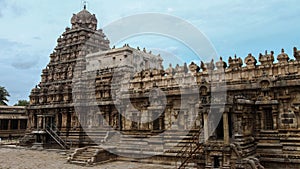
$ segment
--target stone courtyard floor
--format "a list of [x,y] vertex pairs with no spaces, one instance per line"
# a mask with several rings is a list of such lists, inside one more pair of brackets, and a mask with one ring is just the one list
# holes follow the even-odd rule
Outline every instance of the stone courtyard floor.
[[80,169],[84,168],[91,169],[100,169],[98,168],[105,169],[141,169],[139,168],[148,169],[169,169],[175,167],[169,166],[157,165],[153,164],[149,164],[129,162],[119,161],[98,165],[91,167],[85,167],[67,163],[66,154],[52,151],[42,151],[25,149],[13,148],[0,147],[0,169],[42,169],[40,168],[47,169]]

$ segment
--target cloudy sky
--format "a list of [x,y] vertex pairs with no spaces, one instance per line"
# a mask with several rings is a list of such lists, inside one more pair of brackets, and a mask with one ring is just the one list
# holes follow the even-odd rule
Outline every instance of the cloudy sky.
[[[228,56],[232,56],[235,54],[240,57],[245,58],[249,52],[256,56],[266,50],[274,50],[276,56],[283,47],[292,59],[292,48],[295,46],[300,48],[300,6],[298,0],[270,0],[266,1],[256,0],[250,0],[246,1],[238,0],[228,0],[224,1],[216,0],[190,0],[186,1],[180,0],[130,0],[126,1],[122,0],[88,0],[88,9],[91,13],[95,13],[98,19],[98,27],[101,28],[111,24],[118,20],[132,15],[148,13],[155,13],[166,14],[177,17],[189,23],[194,26],[205,35],[214,47],[218,55],[223,57],[227,61]],[[39,83],[41,71],[47,64],[49,60],[49,55],[56,45],[56,40],[69,24],[72,14],[80,11],[83,5],[81,0],[9,0],[0,0],[0,86],[5,86],[11,95],[9,104],[13,104],[22,99],[27,99],[31,89]],[[117,44],[125,43],[129,43],[133,46],[147,47],[159,51],[164,54],[176,55],[179,59],[188,62],[195,59],[192,52],[183,43],[167,37],[155,35],[143,35],[130,38]]]

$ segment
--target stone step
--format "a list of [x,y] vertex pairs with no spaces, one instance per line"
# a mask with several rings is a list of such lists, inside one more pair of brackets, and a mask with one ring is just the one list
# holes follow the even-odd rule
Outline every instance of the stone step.
[[73,158],[76,160],[80,160],[83,161],[91,159],[91,157],[81,156],[77,156]]
[[96,151],[96,149],[88,149],[83,152],[84,153],[91,153]]
[[96,152],[94,151],[83,151],[85,152],[81,152],[80,155],[92,155]]
[[193,138],[193,134],[187,134],[183,132],[182,133],[178,133],[174,132],[176,133],[169,133],[165,134],[162,136],[153,136],[149,137],[149,135],[122,135],[120,139],[121,141],[117,144],[119,145],[117,149],[118,154],[123,154],[127,156],[128,156],[132,155],[133,157],[140,154],[149,155],[159,155],[163,154],[167,156],[170,156],[175,157],[182,149],[182,147],[185,147],[190,144],[194,142]]
[[70,161],[71,164],[86,165],[86,162],[84,161],[73,160],[75,161]]
[[119,149],[117,150],[118,154],[125,155],[125,154],[130,156],[130,155],[135,156],[139,155],[137,156],[148,155],[146,156],[151,155],[149,156],[159,155],[163,153],[159,151],[157,152],[153,151],[149,151],[143,150],[145,151],[137,150],[133,150],[123,149]]
[[92,155],[96,153],[94,152],[84,152],[79,155],[77,156],[94,156]]

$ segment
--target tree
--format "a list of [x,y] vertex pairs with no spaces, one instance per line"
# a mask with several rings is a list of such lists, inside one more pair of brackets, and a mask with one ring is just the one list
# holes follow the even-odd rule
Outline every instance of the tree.
[[18,104],[17,102],[14,106],[28,106],[29,105],[29,101],[25,100],[18,100]]
[[8,100],[9,102],[8,97],[10,96],[8,92],[5,88],[5,87],[0,86],[0,105],[7,105]]

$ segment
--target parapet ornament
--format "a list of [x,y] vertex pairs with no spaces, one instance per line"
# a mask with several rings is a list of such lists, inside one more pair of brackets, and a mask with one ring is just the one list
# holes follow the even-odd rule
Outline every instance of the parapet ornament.
[[227,65],[228,64],[224,61],[223,61],[222,57],[220,57],[220,61],[216,62],[216,66],[218,70],[221,70],[224,69],[222,70],[226,69]]
[[274,53],[272,50],[270,54],[269,55],[266,49],[265,54],[266,55],[264,55],[260,53],[259,56],[259,61],[262,63],[260,64],[264,66],[268,65],[272,65],[274,61]]
[[243,63],[242,59],[240,58],[241,57],[237,58],[236,54],[232,60],[232,57],[229,57],[228,61],[229,65],[229,68],[233,70],[238,70],[242,67]]
[[289,57],[285,52],[283,48],[281,51],[281,54],[278,55],[277,59],[279,62],[280,63],[288,63]]
[[297,49],[297,47],[294,47],[293,51],[294,49],[294,56],[298,62],[299,60],[300,62],[300,50]]
[[248,69],[255,68],[257,63],[257,61],[255,57],[250,53],[249,53],[247,57],[246,57],[244,61],[246,65],[246,66]]

